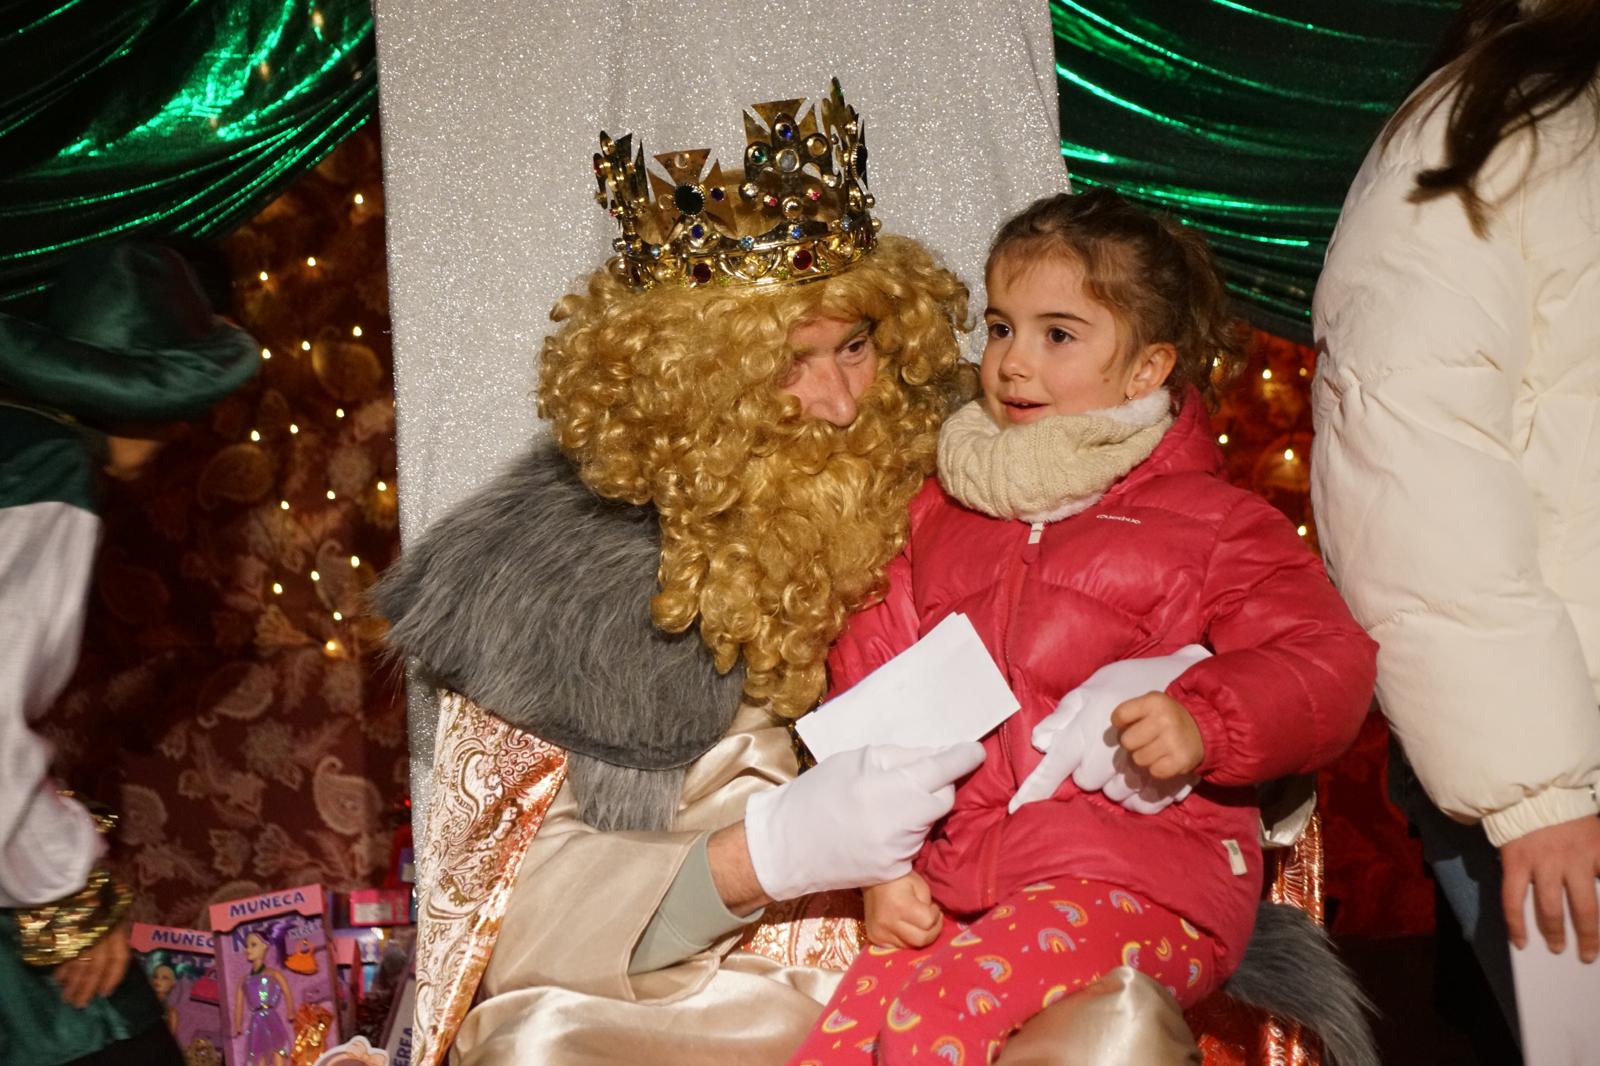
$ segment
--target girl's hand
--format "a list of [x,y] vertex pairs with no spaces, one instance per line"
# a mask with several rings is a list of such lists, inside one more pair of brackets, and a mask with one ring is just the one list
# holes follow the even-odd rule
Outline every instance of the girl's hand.
[[865,905],[865,929],[868,939],[878,946],[911,949],[926,947],[936,939],[942,927],[943,916],[938,906],[933,903],[929,886],[919,874],[912,872],[890,882],[868,887],[863,890]]
[[1152,692],[1123,702],[1113,713],[1111,721],[1119,736],[1119,744],[1136,764],[1156,779],[1171,779],[1190,773],[1201,764],[1204,756],[1204,744],[1197,724],[1182,704],[1163,693]]

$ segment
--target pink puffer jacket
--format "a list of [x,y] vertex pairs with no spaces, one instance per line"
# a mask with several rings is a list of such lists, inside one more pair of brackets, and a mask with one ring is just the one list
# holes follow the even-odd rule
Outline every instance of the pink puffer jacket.
[[[957,913],[981,912],[1018,887],[1043,878],[1074,876],[1120,884],[1183,916],[1218,940],[1222,975],[1232,972],[1248,940],[1263,881],[1254,784],[1326,764],[1350,744],[1370,707],[1377,647],[1354,621],[1315,557],[1284,516],[1257,496],[1220,480],[1221,458],[1198,397],[1193,395],[1155,451],[1088,510],[1034,531],[1027,522],[992,519],[958,505],[932,480],[911,504],[911,534],[906,552],[892,564],[886,599],[855,616],[829,658],[834,690],[846,689],[954,612],[967,613],[1023,707],[986,740],[988,760],[958,788],[955,808],[925,845],[917,864],[943,906]],[[1052,798],[1007,815],[1008,798],[1041,757],[1030,742],[1032,728],[1070,691],[1101,666],[1124,659],[1167,654],[1195,642],[1215,652],[1167,688],[1197,721],[1205,746],[1201,783],[1186,800],[1154,816],[1132,813],[1067,781]]]

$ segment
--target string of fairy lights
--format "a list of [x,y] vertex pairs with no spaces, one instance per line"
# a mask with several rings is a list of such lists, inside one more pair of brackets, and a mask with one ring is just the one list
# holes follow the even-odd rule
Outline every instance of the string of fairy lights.
[[[343,633],[336,632],[321,643],[324,654],[331,658],[344,658],[350,647]],[[371,490],[388,500],[393,490],[390,477],[378,477],[371,484]],[[326,604],[328,620],[337,626],[348,618],[338,604]],[[289,350],[294,358],[314,351],[312,339],[303,338]],[[324,576],[316,564],[303,575],[313,587],[320,586]],[[306,255],[303,260],[304,271],[317,271],[326,265],[315,255]],[[330,484],[326,484],[322,495],[329,504],[338,504],[342,495]],[[274,284],[274,274],[266,268],[256,273],[257,280],[263,288]],[[284,579],[271,581],[270,589],[274,597],[283,597],[287,591]],[[265,436],[258,425],[248,430],[248,440],[254,444],[262,444]],[[358,209],[367,206],[368,200],[364,193],[356,192],[347,201]],[[336,423],[345,420],[349,413],[343,404],[336,404],[331,411]],[[348,327],[347,337],[358,340],[365,336],[363,325],[353,324]],[[270,363],[275,354],[271,347],[264,346],[259,350],[262,363]],[[291,513],[295,507],[285,495],[278,500],[278,510]],[[348,557],[349,566],[358,572],[363,565],[360,555],[352,553]],[[286,426],[289,436],[298,436],[301,432],[300,422],[291,420]],[[289,271],[282,271],[279,277],[288,275]]]

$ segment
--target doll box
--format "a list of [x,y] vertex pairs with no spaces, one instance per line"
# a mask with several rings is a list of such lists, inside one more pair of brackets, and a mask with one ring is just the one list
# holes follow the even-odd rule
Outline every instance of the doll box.
[[369,888],[350,891],[347,896],[348,920],[350,926],[386,926],[411,924],[415,921],[412,907],[412,891],[408,888]]
[[272,1062],[311,1061],[320,1051],[339,1041],[339,1028],[334,983],[337,977],[325,924],[325,896],[321,885],[307,885],[211,905],[210,918],[215,940],[226,1040],[225,1060],[231,1066]]
[[216,967],[213,934],[207,931],[134,923],[130,932],[130,944],[162,1005],[165,1022],[182,1049],[187,1062],[215,1061],[221,1058],[224,1029]]

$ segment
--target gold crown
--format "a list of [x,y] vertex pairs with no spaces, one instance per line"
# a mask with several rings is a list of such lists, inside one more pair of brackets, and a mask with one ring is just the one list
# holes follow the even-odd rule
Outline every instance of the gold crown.
[[659,171],[647,168],[643,148],[632,152],[632,133],[614,141],[603,132],[593,166],[600,188],[595,198],[618,220],[622,232],[609,267],[639,291],[657,286],[766,286],[815,280],[846,270],[874,246],[880,222],[869,214],[875,199],[866,189],[867,154],[862,123],[834,79],[830,95],[805,110],[806,100],[786,100],[755,104],[743,112],[746,140],[742,169],[724,171],[705,148],[654,156]]

